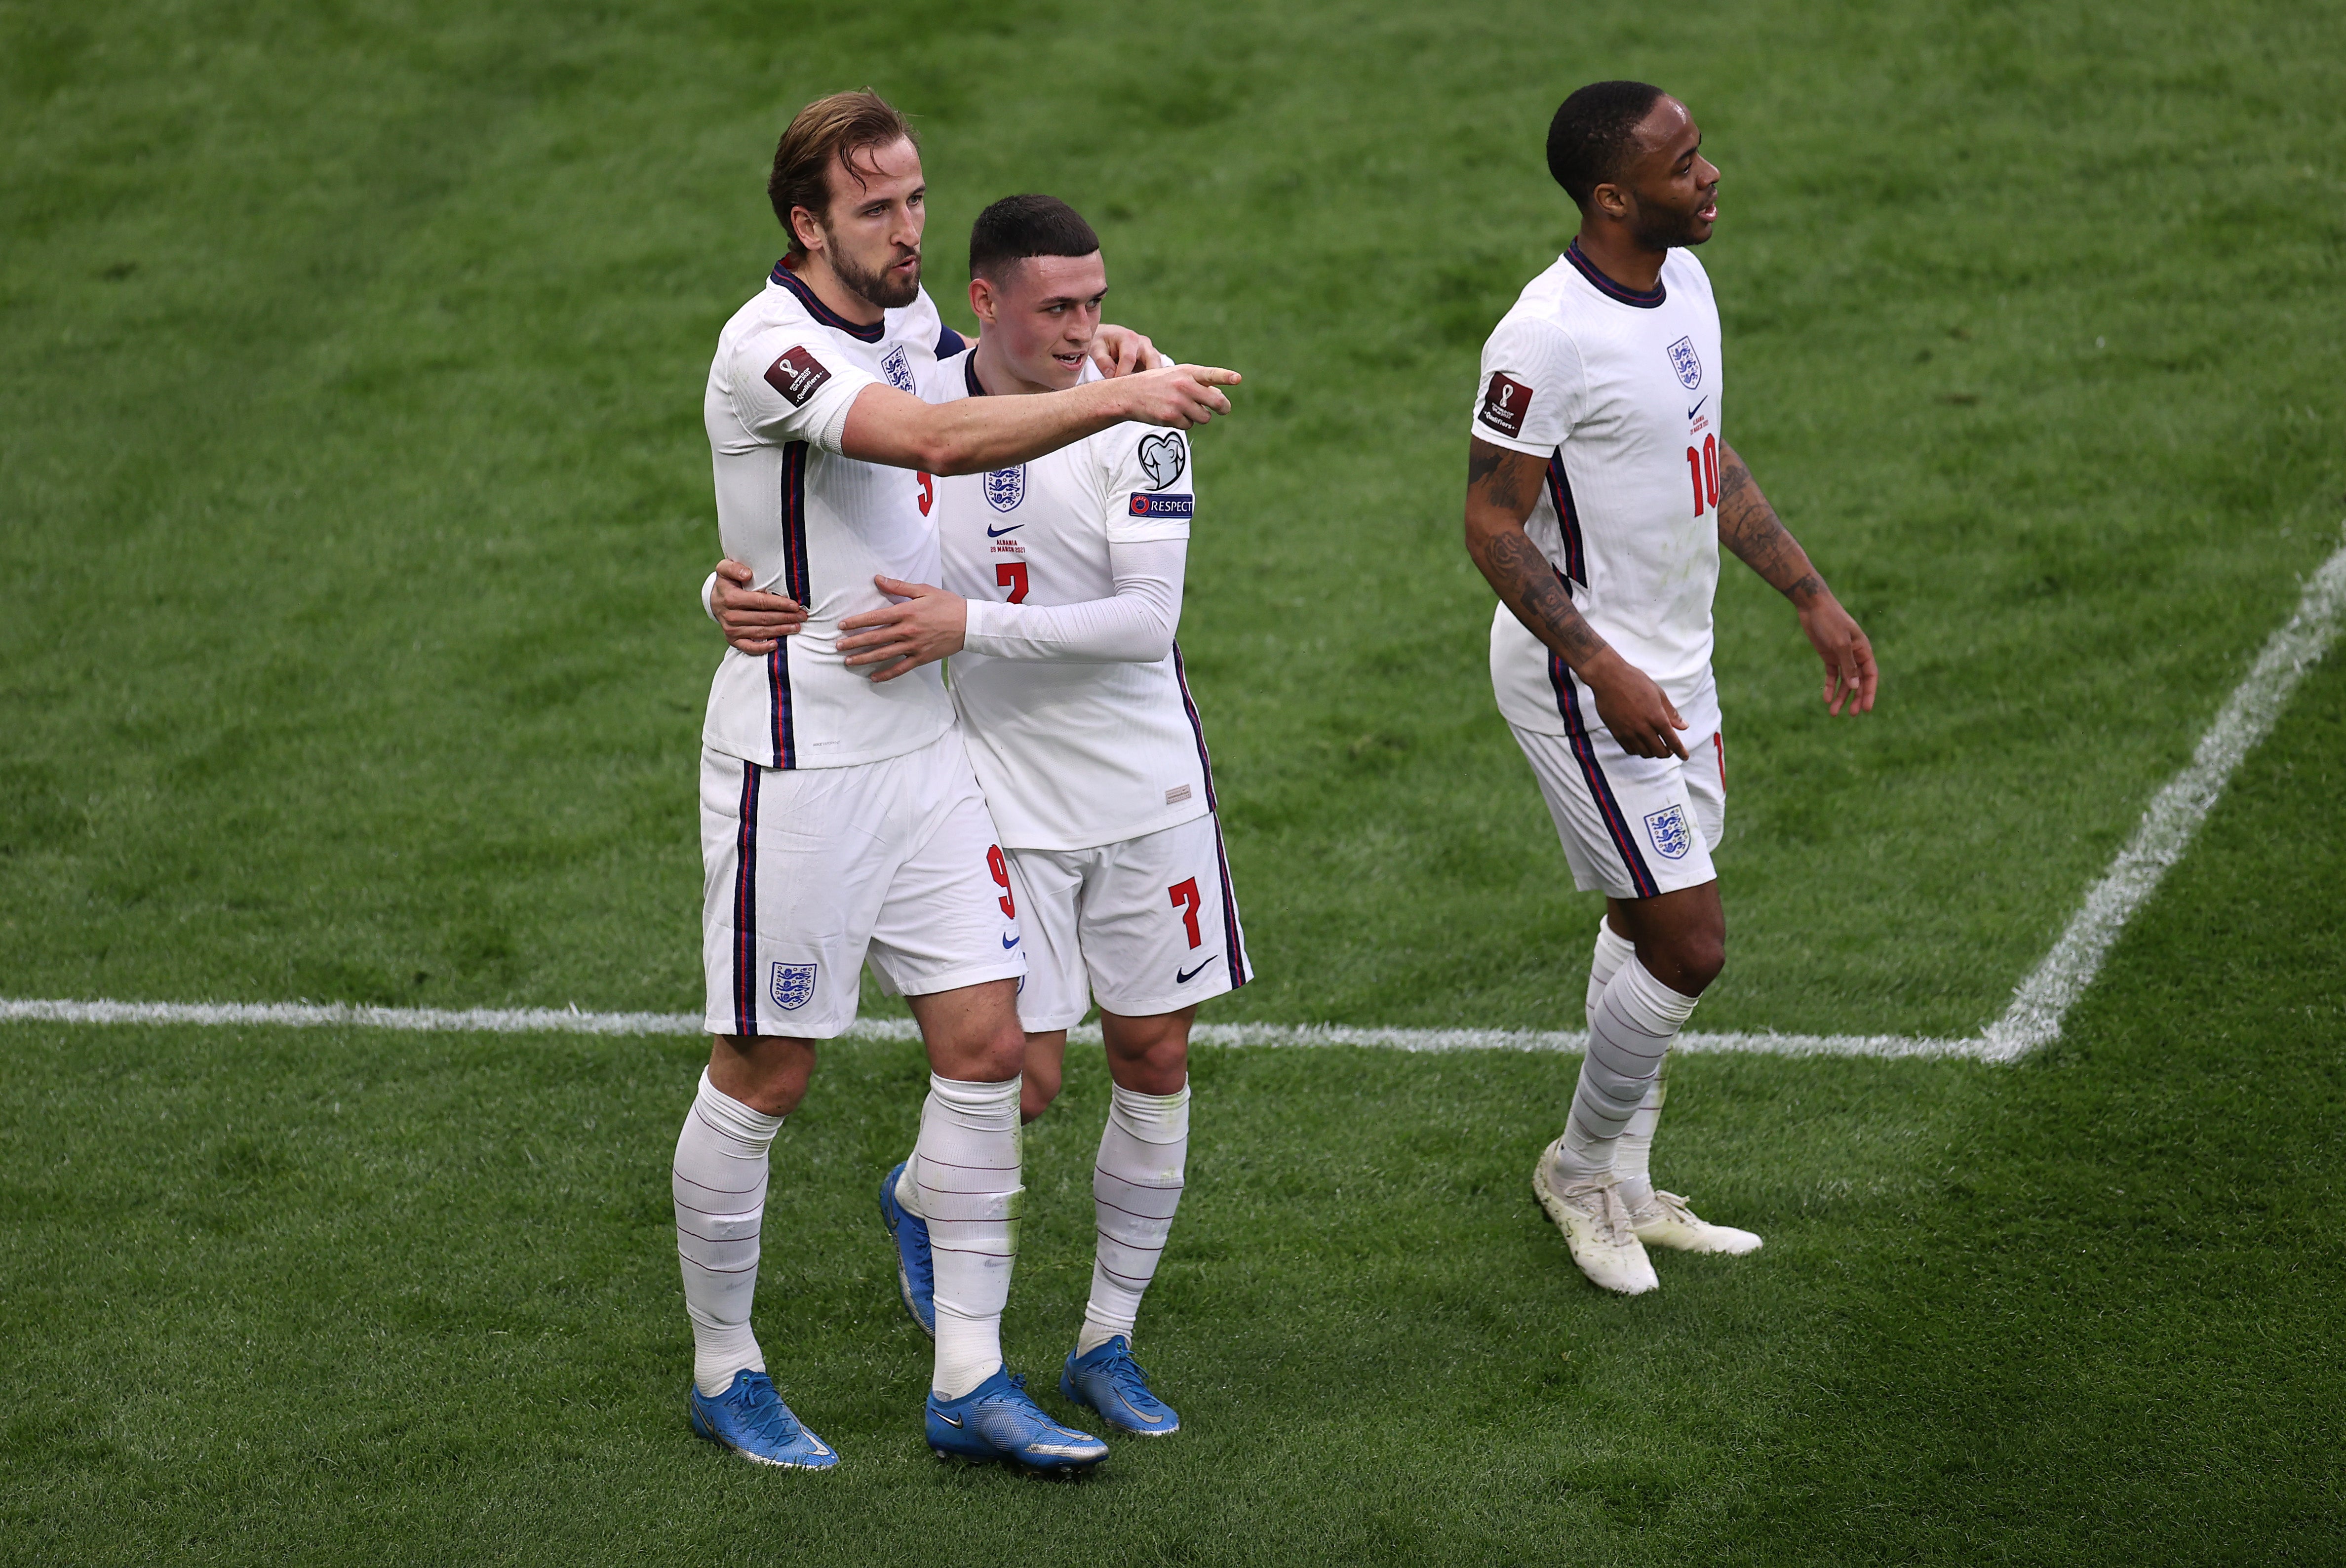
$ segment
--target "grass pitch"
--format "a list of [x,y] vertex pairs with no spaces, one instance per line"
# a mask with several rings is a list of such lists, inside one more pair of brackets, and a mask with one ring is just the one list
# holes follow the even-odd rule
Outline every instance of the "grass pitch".
[[[869,80],[922,118],[935,194],[930,283],[953,315],[967,219],[1010,189],[1061,193],[1103,229],[1118,317],[1250,376],[1238,417],[1208,432],[1185,645],[1209,728],[1260,981],[1215,1017],[1553,1027],[1572,1021],[1588,928],[1482,671],[1489,599],[1456,543],[1461,437],[1481,335],[1570,231],[1537,146],[1559,93],[1597,76],[1647,76],[1689,100],[1728,178],[1709,267],[1727,318],[1731,438],[1878,643],[1888,682],[1873,718],[1828,722],[1790,613],[1730,563],[1719,653],[1730,747],[1729,961],[1703,1026],[1960,1033],[1994,1016],[2338,535],[2339,17],[2209,4],[1697,8],[1664,17],[1501,8],[903,6],[886,19],[776,5],[0,8],[0,994],[688,1009],[698,998],[691,756],[715,641],[690,598],[716,548],[697,398],[714,331],[772,260],[761,164],[790,107]],[[760,1327],[790,1396],[854,1467],[811,1485],[719,1462],[683,1432],[684,1347],[661,1176],[695,1053],[664,1044],[11,1027],[0,1032],[0,1560],[994,1561],[1043,1544],[1126,1561],[2322,1561],[2339,1556],[2336,1195],[2346,677],[2317,671],[2046,1058],[2021,1068],[1697,1059],[1676,1070],[1664,1176],[1770,1242],[1744,1266],[1681,1260],[1651,1302],[1594,1300],[1524,1190],[1569,1082],[1553,1059],[1205,1053],[1193,1187],[1140,1347],[1193,1428],[1074,1489],[933,1469],[913,1424],[925,1350],[893,1307],[870,1195],[910,1136],[919,1067],[908,1050],[842,1048],[780,1146]],[[1031,1143],[1036,1209],[1009,1324],[1015,1363],[1048,1382],[1085,1288],[1084,1173],[1105,1087],[1091,1063]]]

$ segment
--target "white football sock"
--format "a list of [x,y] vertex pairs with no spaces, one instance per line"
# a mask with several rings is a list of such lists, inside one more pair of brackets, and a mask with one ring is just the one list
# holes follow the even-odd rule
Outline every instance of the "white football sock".
[[760,1253],[760,1238],[769,1176],[769,1149],[784,1119],[764,1115],[713,1088],[704,1070],[677,1144],[672,1170],[672,1195],[685,1295],[695,1341],[694,1381],[704,1396],[720,1395],[742,1369],[763,1371],[766,1365],[749,1322]]
[[1680,994],[1655,979],[1640,962],[1624,963],[1606,986],[1592,1021],[1587,1052],[1581,1069],[1559,1155],[1559,1166],[1568,1177],[1596,1177],[1611,1172],[1617,1141],[1646,1098],[1671,1044],[1699,999]]
[[[1615,1151],[1612,1167],[1622,1201],[1633,1210],[1650,1197],[1649,1155],[1665,1093],[1668,1067],[1667,1055],[1652,1084],[1624,1130]],[[1604,990],[1623,964],[1635,956],[1635,943],[1613,932],[1608,920],[1600,919],[1586,996],[1586,1015],[1592,1027]]]
[[895,1196],[898,1204],[916,1217],[924,1217],[919,1204],[918,1181],[918,1147],[905,1158],[895,1186]]
[[1612,932],[1608,920],[1601,919],[1596,941],[1592,955],[1589,979],[1586,993],[1585,1014],[1588,1026],[1593,1027],[1598,1005],[1606,986],[1623,964],[1635,955],[1634,943]]
[[1634,1211],[1649,1201],[1654,1189],[1649,1172],[1650,1155],[1658,1121],[1665,1100],[1670,1055],[1666,1054],[1651,1084],[1623,1132],[1615,1151],[1613,1166],[1618,1193],[1624,1204]]
[[1001,1367],[1000,1326],[1016,1252],[1021,1196],[1020,1078],[994,1083],[954,1081],[933,1074],[916,1148],[918,1212],[928,1222],[934,1269],[935,1353],[933,1389],[939,1397],[953,1400],[967,1393]]
[[1166,1246],[1184,1184],[1190,1093],[1187,1083],[1173,1095],[1151,1095],[1115,1086],[1095,1168],[1096,1251],[1091,1291],[1076,1348],[1078,1354],[1087,1353],[1117,1334],[1131,1337],[1140,1302]]

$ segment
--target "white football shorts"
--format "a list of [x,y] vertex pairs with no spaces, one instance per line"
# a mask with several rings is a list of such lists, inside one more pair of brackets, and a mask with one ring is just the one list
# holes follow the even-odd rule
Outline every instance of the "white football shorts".
[[1129,1017],[1168,1013],[1235,989],[1251,978],[1218,820],[1210,814],[1139,837],[1081,850],[1009,850],[1020,919],[1029,950],[1027,978],[1017,1001],[1022,1025],[1031,1033],[1070,1028],[1083,1019],[1094,997],[1105,1010]]
[[1626,900],[1651,897],[1716,880],[1711,853],[1723,837],[1725,799],[1723,739],[1718,731],[1698,738],[1682,734],[1688,757],[1649,759],[1627,754],[1606,729],[1592,727],[1580,736],[1538,733],[1510,725],[1538,780],[1578,889]]
[[703,748],[700,815],[705,871],[704,960],[707,986],[706,1027],[713,1033],[829,1039],[844,1033],[857,1016],[861,972],[867,959],[885,987],[900,994],[925,994],[1025,974],[1025,962],[1007,866],[957,727],[915,751],[874,762],[827,769],[775,770]]

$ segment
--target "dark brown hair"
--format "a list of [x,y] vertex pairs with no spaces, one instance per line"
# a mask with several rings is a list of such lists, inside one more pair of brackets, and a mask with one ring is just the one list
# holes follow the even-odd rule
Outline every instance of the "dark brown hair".
[[918,138],[903,115],[869,88],[831,95],[808,104],[796,114],[779,141],[768,188],[770,202],[787,237],[790,254],[801,257],[806,253],[790,220],[792,209],[802,207],[821,219],[827,215],[831,196],[828,172],[834,164],[852,176],[857,154],[908,139],[918,148]]

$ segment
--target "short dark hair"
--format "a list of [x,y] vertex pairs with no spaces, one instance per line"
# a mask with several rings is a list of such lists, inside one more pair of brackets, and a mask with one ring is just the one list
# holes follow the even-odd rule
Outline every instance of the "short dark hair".
[[970,276],[997,282],[1007,267],[1034,256],[1087,256],[1102,249],[1096,232],[1073,208],[1048,195],[1024,194],[1004,198],[985,209],[974,221],[970,240]]
[[808,104],[795,115],[779,141],[768,188],[771,205],[787,235],[789,253],[802,258],[806,251],[790,219],[792,209],[804,207],[822,221],[830,208],[829,169],[835,164],[852,173],[856,154],[906,139],[918,148],[918,137],[903,116],[877,94],[868,89],[833,94]]
[[1634,148],[1636,128],[1665,94],[1659,87],[1641,82],[1613,79],[1582,87],[1566,97],[1553,117],[1546,141],[1546,161],[1552,176],[1583,210],[1586,210],[1596,185],[1619,178]]

